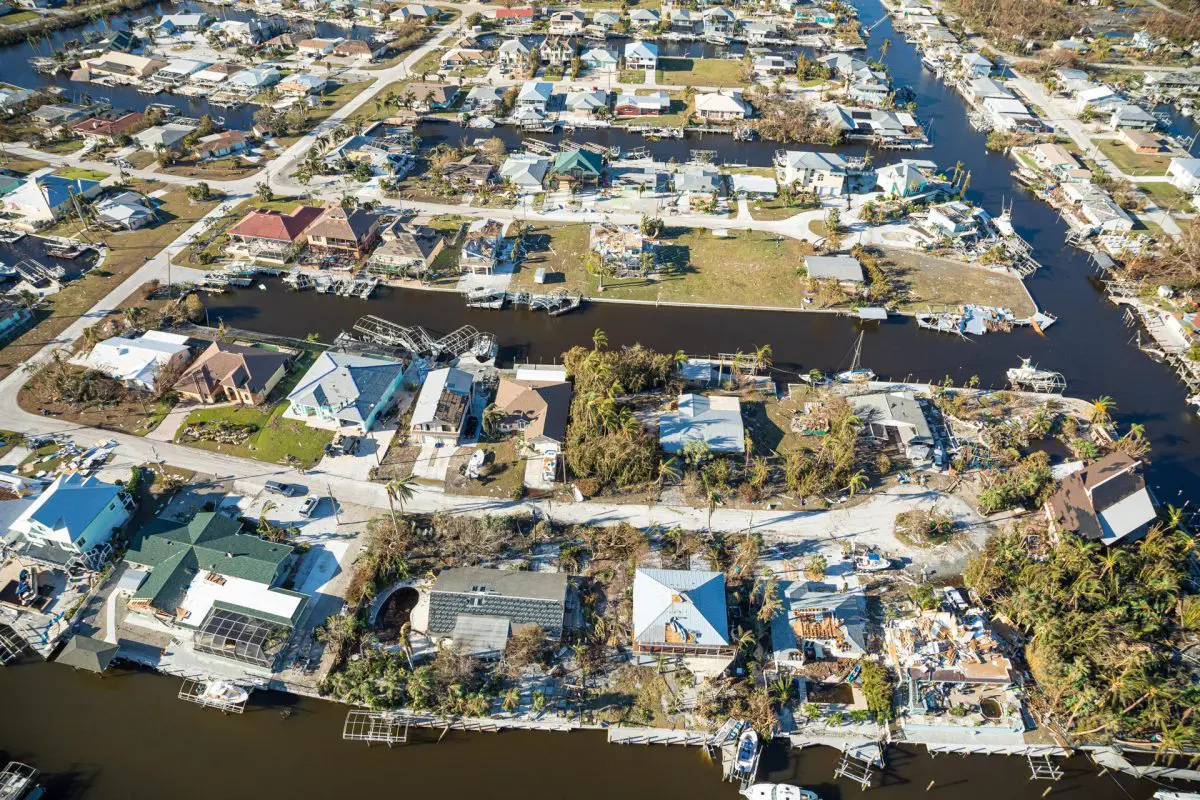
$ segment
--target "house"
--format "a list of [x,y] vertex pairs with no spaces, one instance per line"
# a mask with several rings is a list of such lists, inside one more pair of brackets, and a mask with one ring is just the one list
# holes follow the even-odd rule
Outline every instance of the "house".
[[463,432],[466,420],[470,412],[473,394],[473,379],[469,372],[452,367],[432,371],[427,375],[413,408],[410,424],[410,434],[422,444],[457,444]]
[[504,251],[504,235],[508,224],[498,221],[484,218],[475,220],[468,226],[459,255],[459,267],[461,271],[473,274],[491,274],[498,265]]
[[1126,103],[1115,107],[1109,119],[1109,127],[1114,130],[1133,129],[1143,131],[1153,131],[1157,128],[1159,123],[1156,117],[1138,105]]
[[514,8],[500,8],[495,11],[494,17],[498,23],[505,25],[519,25],[532,23],[535,15],[533,7],[518,7]]
[[762,20],[757,20],[744,24],[743,28],[743,32],[749,44],[756,46],[765,46],[769,40],[778,36],[778,28],[774,23]]
[[461,90],[458,86],[445,83],[423,82],[414,82],[405,87],[404,94],[410,94],[414,97],[413,110],[432,111],[444,110],[453,105]]
[[258,19],[252,19],[247,21],[231,20],[223,20],[212,25],[212,30],[218,32],[223,38],[232,43],[252,46],[256,46],[272,38],[277,29],[271,22]]
[[239,153],[247,149],[248,145],[245,134],[238,130],[229,130],[200,137],[192,149],[193,156],[200,160],[207,160],[220,158]]
[[993,66],[992,62],[977,52],[967,52],[962,55],[961,60],[961,65],[964,77],[969,80],[989,77],[991,73]]
[[723,177],[718,169],[705,165],[686,165],[677,171],[674,178],[674,187],[676,192],[681,195],[702,195],[712,197],[722,197],[726,195]]
[[732,193],[736,196],[754,199],[775,197],[778,192],[778,185],[775,179],[771,177],[740,173],[730,174],[730,181]]
[[1070,180],[1090,180],[1091,175],[1090,171],[1082,167],[1076,158],[1064,147],[1056,143],[1040,143],[1030,148],[1031,157],[1038,168],[1050,173],[1061,181]]
[[493,50],[485,48],[465,46],[461,43],[445,51],[440,60],[441,70],[452,70],[461,69],[474,65],[486,65],[493,59]]
[[115,51],[108,51],[97,57],[81,61],[80,66],[84,74],[83,80],[94,80],[98,77],[108,76],[126,83],[137,82],[154,74],[168,65],[168,61]]
[[73,556],[86,553],[109,542],[114,533],[128,521],[135,506],[134,500],[119,486],[77,473],[65,473],[60,475],[30,503],[11,525],[10,530],[25,541],[30,555],[51,563],[66,563]]
[[658,66],[658,48],[656,44],[648,42],[636,41],[625,44],[624,51],[625,70],[656,70]]
[[381,234],[382,243],[372,253],[367,263],[367,271],[389,277],[420,277],[428,271],[444,245],[444,236],[437,230],[431,227],[395,223]]
[[188,80],[202,87],[215,87],[226,82],[231,76],[241,71],[242,67],[231,64],[213,64],[192,74]]
[[552,13],[549,18],[548,25],[548,33],[552,36],[574,36],[582,33],[586,23],[586,18],[583,12],[577,9],[567,9]]
[[797,65],[790,59],[779,55],[766,54],[753,58],[752,69],[755,75],[761,77],[767,77],[786,74],[795,70]]
[[642,95],[632,94],[619,94],[616,99],[614,107],[614,114],[619,117],[630,116],[657,116],[667,113],[670,109],[671,101],[669,95],[662,91],[656,91],[649,94]]
[[903,159],[898,162],[882,166],[876,170],[876,188],[892,197],[910,197],[924,194],[935,181],[934,174],[937,165],[932,161]]
[[833,280],[838,282],[848,289],[853,289],[862,285],[865,279],[861,264],[857,259],[850,256],[833,256],[804,256],[805,271],[810,279],[823,280]]
[[575,39],[568,37],[549,37],[543,42],[538,51],[543,64],[565,68],[571,64],[578,52],[578,44]]
[[629,14],[630,23],[633,28],[640,30],[652,27],[657,26],[660,20],[660,17],[657,11],[650,9],[633,9]]
[[962,90],[965,97],[973,104],[980,105],[988,97],[1012,98],[1013,94],[996,80],[989,78],[976,78],[966,82]]
[[379,216],[360,208],[347,209],[339,205],[332,205],[325,208],[317,218],[305,231],[310,248],[316,252],[348,257],[356,260],[364,257],[371,249],[377,239],[379,228]]
[[359,39],[344,39],[336,44],[333,49],[331,55],[342,58],[350,59],[360,62],[369,62],[375,60],[386,48],[382,45]]
[[566,96],[565,103],[565,109],[575,115],[588,117],[607,112],[608,108],[608,92],[603,89],[569,91]]
[[565,624],[567,575],[563,573],[537,572],[473,567],[443,569],[430,591],[427,633],[435,639],[449,639],[458,651],[481,658],[497,658],[503,655],[510,635],[535,625],[543,630],[550,644],[561,642]]
[[582,54],[581,59],[583,66],[592,72],[610,72],[618,70],[619,57],[609,49],[602,47],[595,47]]
[[442,170],[442,177],[453,185],[460,188],[481,188],[490,184],[496,168],[486,161],[480,160],[473,154],[446,165]]
[[197,129],[193,126],[179,123],[165,123],[167,124],[153,126],[142,130],[130,136],[141,149],[156,152],[161,149],[174,152],[178,152],[182,148],[184,139],[191,133]]
[[1087,540],[1109,545],[1136,540],[1145,535],[1157,518],[1154,500],[1147,487],[1141,471],[1141,462],[1120,451],[1115,451],[1103,458],[1064,478],[1060,489],[1046,502],[1045,511],[1052,536],[1073,533]]
[[29,177],[16,189],[3,197],[4,207],[29,223],[37,224],[53,222],[65,216],[76,212],[75,198],[88,199],[98,196],[103,189],[99,182],[81,178],[64,178],[52,173],[38,177]]
[[1168,167],[1167,174],[1172,185],[1181,190],[1192,194],[1200,192],[1200,158],[1192,158],[1174,157]]
[[211,17],[203,13],[183,13],[162,16],[155,31],[157,35],[170,36],[186,32],[195,32],[202,31],[211,21]]
[[744,99],[740,89],[732,89],[698,94],[695,98],[695,114],[704,121],[713,122],[721,122],[742,120],[751,116],[753,112],[752,108]]
[[911,392],[907,391],[869,393],[852,397],[851,402],[855,416],[861,420],[868,435],[877,440],[895,444],[909,461],[916,465],[929,463],[936,442],[924,410]]
[[124,560],[140,574],[141,583],[128,601],[129,611],[143,614],[195,631],[193,641],[196,652],[234,660],[244,666],[272,670],[281,654],[287,649],[291,632],[299,623],[308,604],[308,596],[282,587],[297,556],[290,544],[271,542],[243,531],[242,522],[216,512],[200,512],[184,524],[168,518],[157,518],[139,531]]
[[534,154],[513,154],[508,157],[500,169],[499,176],[520,194],[536,194],[543,191],[543,185],[552,163],[550,158]]
[[782,600],[781,612],[773,617],[770,624],[772,652],[771,657],[777,667],[800,668],[811,660],[836,659],[859,659],[867,656],[868,615],[865,595],[855,574],[830,575],[831,568],[821,580],[794,580],[781,582],[776,588]]
[[724,574],[716,571],[675,570],[640,568],[635,571],[633,591],[633,629],[632,646],[634,654],[731,657],[736,649],[730,644]]
[[248,96],[253,96],[278,83],[282,80],[282,73],[273,67],[250,67],[231,75],[226,84],[230,90]]
[[641,233],[640,225],[632,224],[621,225],[609,222],[602,222],[591,225],[589,236],[589,250],[598,254],[604,263],[620,269],[641,269],[643,254],[654,252],[654,243]]
[[0,112],[11,115],[23,109],[40,95],[35,92],[15,87],[0,86]]
[[151,202],[143,195],[130,191],[123,191],[96,203],[93,209],[96,221],[110,230],[116,231],[140,229],[157,221],[158,214]]
[[683,8],[673,8],[670,13],[670,32],[678,34],[700,34],[703,27],[703,22],[698,13],[693,12]]
[[500,415],[497,425],[500,431],[519,434],[525,446],[538,453],[559,452],[565,441],[572,390],[571,383],[564,381],[530,381],[501,378],[494,403]]
[[708,396],[696,394],[683,394],[678,397],[677,411],[661,414],[659,421],[659,445],[666,453],[681,453],[687,444],[694,441],[702,442],[710,453],[743,453],[745,448],[744,431],[739,399],[735,396]]
[[497,63],[502,67],[512,68],[523,66],[527,63],[532,48],[519,38],[511,38],[503,42],[497,50]]
[[71,104],[47,104],[41,106],[30,113],[29,118],[38,126],[51,132],[65,125],[70,125],[85,118],[94,112],[91,107]]
[[141,125],[144,115],[140,112],[113,109],[87,119],[77,122],[70,127],[72,131],[83,138],[108,143],[116,142],[125,136],[129,135]]
[[951,201],[930,206],[927,216],[927,223],[938,235],[958,239],[974,237],[979,231],[981,217],[985,214],[982,210],[969,205],[961,201]]
[[1126,145],[1135,153],[1148,154],[1154,154],[1161,151],[1161,140],[1159,136],[1148,131],[1132,128],[1121,128],[1118,133],[1118,141]]
[[158,331],[149,331],[136,338],[117,336],[97,343],[86,357],[78,362],[88,368],[102,373],[122,383],[129,388],[150,391],[155,390],[160,373],[180,368],[190,357],[186,336]]
[[1035,132],[1041,130],[1041,122],[1029,110],[1023,103],[1015,98],[1004,98],[990,97],[984,99],[981,104],[984,110],[991,118],[996,129],[1010,131]]
[[546,82],[526,81],[521,87],[516,100],[516,105],[520,108],[529,108],[545,114],[553,89],[552,84]]
[[226,231],[229,241],[229,254],[286,264],[306,243],[305,230],[322,215],[323,208],[301,205],[286,213],[271,209],[252,209],[237,223]]
[[308,95],[321,94],[328,85],[328,81],[323,77],[309,73],[294,73],[281,80],[277,87],[280,93],[286,95],[303,97]]
[[301,40],[296,44],[298,55],[316,58],[320,58],[328,55],[332,53],[335,47],[341,40],[338,38],[311,38]]
[[1075,110],[1077,114],[1083,114],[1089,110],[1098,111],[1112,108],[1122,102],[1121,98],[1107,86],[1088,83],[1078,88],[1074,94],[1075,102]]
[[1101,233],[1123,233],[1132,230],[1133,221],[1123,209],[1115,203],[1110,195],[1090,182],[1082,181],[1061,184],[1061,190],[1070,207],[1095,231]]
[[26,323],[32,319],[32,311],[25,306],[4,298],[0,298],[0,342],[6,341],[15,335]]
[[439,18],[441,13],[440,9],[436,7],[418,4],[407,4],[393,11],[388,18],[392,21],[405,21],[413,19],[423,22],[434,21]]
[[597,186],[601,181],[604,169],[603,159],[600,154],[582,149],[562,150],[556,154],[551,171],[551,179],[561,186]]
[[808,151],[786,151],[776,157],[776,169],[780,184],[814,192],[820,196],[839,195],[844,193],[848,173],[846,160],[839,154]]
[[258,405],[266,401],[270,393],[286,373],[291,361],[288,355],[279,351],[258,347],[246,346],[214,341],[184,371],[174,385],[175,391],[182,397],[200,403],[228,402],[243,405]]
[[361,434],[370,432],[391,407],[404,375],[404,365],[395,361],[329,351],[320,354],[286,399],[289,405],[283,416],[301,421],[311,427],[326,429],[351,429]]
[[734,32],[737,24],[737,16],[732,12],[721,6],[715,6],[701,12],[703,31],[706,36],[727,36]]
[[480,112],[490,111],[499,108],[502,102],[505,89],[501,87],[487,86],[475,86],[470,89],[464,101],[463,108]]

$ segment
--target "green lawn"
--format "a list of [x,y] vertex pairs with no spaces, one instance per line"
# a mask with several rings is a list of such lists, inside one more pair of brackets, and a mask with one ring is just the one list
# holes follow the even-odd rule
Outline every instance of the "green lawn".
[[31,11],[21,11],[8,14],[0,18],[0,26],[11,26],[34,20],[40,19],[41,15]]
[[93,170],[77,167],[64,167],[55,171],[55,175],[68,179],[79,179],[96,181],[100,181],[108,177],[111,174],[97,170]]
[[[234,406],[193,411],[182,426],[175,441],[195,447],[276,464],[288,464],[290,456],[298,467],[311,468],[323,457],[325,446],[332,441],[333,432],[311,428],[301,422],[281,418],[288,404],[283,402],[269,408]],[[250,424],[258,426],[258,430],[242,445],[223,444],[207,441],[185,441],[181,438],[183,429],[189,424],[205,422],[224,422],[241,425]]]
[[729,59],[675,58],[660,58],[657,79],[658,84],[705,87],[739,87],[745,84],[741,76],[742,62]]
[[1160,208],[1173,209],[1179,211],[1190,211],[1190,195],[1167,182],[1137,182],[1136,186],[1147,193]]
[[56,154],[69,154],[78,151],[84,144],[84,140],[80,139],[64,139],[42,145],[37,148],[42,152]]
[[621,70],[618,75],[618,81],[623,84],[629,84],[640,85],[645,84],[646,70]]
[[1093,141],[1104,155],[1111,159],[1118,168],[1127,174],[1135,176],[1156,176],[1165,175],[1171,159],[1170,155],[1165,153],[1153,154],[1142,154],[1136,153],[1123,143],[1109,139],[1094,139]]

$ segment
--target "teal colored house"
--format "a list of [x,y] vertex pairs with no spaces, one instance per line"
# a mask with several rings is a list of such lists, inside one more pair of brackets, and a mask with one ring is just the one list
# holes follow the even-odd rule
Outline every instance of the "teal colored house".
[[61,475],[33,501],[13,523],[11,529],[40,551],[38,555],[49,561],[64,561],[71,555],[85,553],[108,542],[116,531],[128,521],[135,506],[133,499],[119,486],[75,473]]
[[379,417],[389,408],[403,381],[404,365],[396,361],[326,351],[321,354],[288,397],[289,407],[283,416],[301,421],[312,427],[336,430],[349,428],[359,433],[366,433],[373,429]]
[[560,151],[556,156],[551,171],[552,179],[558,183],[560,188],[598,185],[601,181],[604,169],[603,158],[599,153],[578,149],[569,151]]

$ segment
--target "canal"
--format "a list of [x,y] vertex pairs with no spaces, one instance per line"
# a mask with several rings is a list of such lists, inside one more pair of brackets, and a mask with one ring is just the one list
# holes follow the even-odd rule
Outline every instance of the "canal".
[[[697,748],[607,745],[601,732],[470,734],[451,734],[439,743],[435,734],[421,733],[409,744],[390,749],[340,740],[345,708],[329,703],[274,693],[256,694],[245,715],[226,716],[175,699],[180,680],[137,672],[117,672],[101,678],[55,665],[26,664],[0,668],[0,755],[34,764],[47,775],[48,800],[200,800],[274,797],[301,800],[321,798],[496,798],[500,800],[612,800],[730,800],[737,797],[734,785],[721,782],[719,772]],[[816,790],[823,800],[919,800],[956,800],[968,795],[975,800],[1037,800],[1050,784],[1031,781],[1024,758],[930,756],[911,747],[889,748],[889,766],[866,795],[853,783],[832,780],[837,752],[822,747],[790,752],[779,744],[765,755],[760,779],[800,784]],[[1066,773],[1049,797],[1083,800],[1147,800],[1156,787],[1121,776],[1103,776],[1082,757],[1065,763]]]

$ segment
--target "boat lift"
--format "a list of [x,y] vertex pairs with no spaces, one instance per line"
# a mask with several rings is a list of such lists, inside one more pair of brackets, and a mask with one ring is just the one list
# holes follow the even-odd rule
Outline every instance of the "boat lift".
[[233,713],[239,714],[243,713],[248,699],[243,699],[238,702],[228,702],[205,694],[206,682],[193,678],[186,678],[178,693],[178,698],[204,707],[215,708],[226,714]]
[[1064,772],[1061,766],[1051,760],[1050,754],[1044,752],[1036,755],[1032,753],[1027,754],[1027,761],[1031,770],[1031,780],[1046,780],[1059,781],[1063,776]]
[[362,340],[390,347],[406,350],[418,355],[446,356],[457,357],[470,354],[482,359],[494,358],[497,348],[496,341],[493,334],[478,331],[474,326],[464,325],[449,334],[435,339],[434,334],[420,326],[402,326],[374,315],[365,315],[355,322],[352,329]]
[[353,708],[347,715],[343,729],[343,739],[349,741],[364,741],[369,744],[382,743],[390,747],[396,744],[404,744],[408,742],[409,726],[407,720],[403,722],[394,714],[387,712],[375,712]]
[[863,791],[870,788],[875,768],[883,766],[883,750],[879,743],[870,743],[846,749],[843,753],[834,773],[834,778],[843,777],[858,783]]

